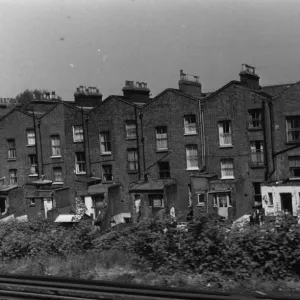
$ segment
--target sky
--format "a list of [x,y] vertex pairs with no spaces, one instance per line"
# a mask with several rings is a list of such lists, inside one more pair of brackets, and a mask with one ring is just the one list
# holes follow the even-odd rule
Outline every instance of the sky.
[[27,89],[45,89],[55,92],[65,100],[72,100],[76,87],[82,85],[98,87],[105,98],[112,94],[122,95],[125,80],[146,81],[153,97],[167,88],[178,88],[179,73],[181,69],[187,74],[198,75],[204,92],[215,90],[232,80],[238,80],[242,62],[255,66],[262,85],[269,85],[295,82],[300,80],[300,0],[98,0],[0,0],[0,97],[13,97]]

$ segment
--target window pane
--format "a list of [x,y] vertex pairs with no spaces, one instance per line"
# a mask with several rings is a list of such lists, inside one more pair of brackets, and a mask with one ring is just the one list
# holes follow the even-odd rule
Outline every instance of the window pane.
[[126,137],[131,138],[135,138],[136,136],[136,125],[135,121],[126,121]]
[[197,168],[198,166],[198,157],[197,146],[195,145],[188,145],[190,146],[186,146],[186,150],[187,164],[187,168]]
[[166,149],[168,148],[167,141],[167,127],[165,126],[161,126],[156,128],[156,132],[157,148],[158,150],[162,149]]
[[61,182],[63,181],[62,176],[62,169],[60,168],[53,168],[54,176],[54,181],[57,182]]
[[194,115],[188,115],[184,117],[184,123],[185,129],[185,133],[195,133],[196,131],[196,116]]
[[296,116],[294,117],[288,117],[287,120],[287,140],[290,141],[300,141],[300,116]]
[[27,145],[35,145],[35,134],[34,130],[30,129],[31,130],[27,130]]
[[232,144],[231,131],[231,125],[230,121],[221,121],[223,122],[219,122],[218,127],[219,125],[219,141],[221,146],[227,145],[231,145]]
[[233,160],[231,159],[223,159],[225,160],[221,160],[221,177],[232,177],[234,176],[233,169]]
[[134,171],[138,170],[138,157],[137,150],[135,149],[132,149],[128,150],[128,163],[129,169],[130,171]]
[[82,142],[84,138],[83,133],[83,126],[81,125],[75,125],[77,126],[73,126],[73,136],[74,142]]

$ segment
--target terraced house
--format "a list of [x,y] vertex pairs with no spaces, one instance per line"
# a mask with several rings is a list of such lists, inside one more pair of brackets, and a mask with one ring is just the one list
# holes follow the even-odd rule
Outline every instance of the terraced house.
[[[273,213],[279,209],[288,209],[295,214],[300,202],[298,141],[299,88],[297,83],[293,85],[261,86],[259,77],[252,66],[243,65],[238,80],[232,81],[212,93],[204,93],[198,77],[185,74],[181,71],[177,89],[167,89],[152,99],[146,83],[126,81],[122,95],[111,95],[102,101],[102,94],[95,88],[78,87],[74,95],[74,101],[63,101],[49,95],[38,101],[33,101],[27,110],[16,107],[5,113],[0,121],[1,131],[0,156],[2,184],[0,192],[1,209],[3,217],[11,213],[32,216],[41,215],[54,221],[59,214],[71,214],[75,197],[81,197],[87,208],[86,215],[93,221],[101,217],[103,227],[107,228],[122,223],[128,223],[155,216],[162,218],[172,210],[178,218],[184,218],[188,207],[193,207],[194,215],[215,213],[226,218],[235,218],[251,212],[254,207],[265,207],[268,212]],[[293,192],[285,191],[292,188]]]

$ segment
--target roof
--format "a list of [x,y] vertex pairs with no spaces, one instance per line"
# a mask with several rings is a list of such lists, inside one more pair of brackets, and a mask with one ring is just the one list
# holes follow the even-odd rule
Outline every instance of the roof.
[[290,83],[288,84],[271,85],[266,86],[262,86],[262,89],[263,91],[268,93],[274,96],[274,95],[278,94],[282,92],[286,89],[290,87],[292,84]]
[[0,193],[3,192],[9,192],[9,191],[14,189],[18,187],[18,185],[3,185],[1,186],[0,187]]
[[107,193],[109,188],[114,186],[118,186],[119,185],[114,183],[110,184],[100,183],[101,184],[97,184],[89,186],[88,189],[87,193],[90,195],[100,194]]
[[79,220],[75,218],[75,215],[73,214],[60,214],[55,220],[54,222],[57,223],[68,223],[79,222]]
[[79,178],[74,181],[78,182],[89,183],[95,182],[99,182],[100,181],[101,183],[102,178],[96,177],[81,177],[83,178]]
[[158,191],[163,191],[165,187],[169,185],[175,184],[177,183],[173,180],[168,179],[170,180],[153,181],[141,182],[134,185],[129,189],[129,192],[144,192],[151,191],[149,192]]

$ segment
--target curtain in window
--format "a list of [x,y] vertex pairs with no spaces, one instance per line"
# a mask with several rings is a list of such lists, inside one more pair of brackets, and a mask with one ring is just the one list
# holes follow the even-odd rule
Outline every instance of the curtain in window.
[[190,145],[192,146],[187,146],[186,148],[187,164],[187,168],[194,168],[198,167],[198,157],[197,146],[195,145]]

